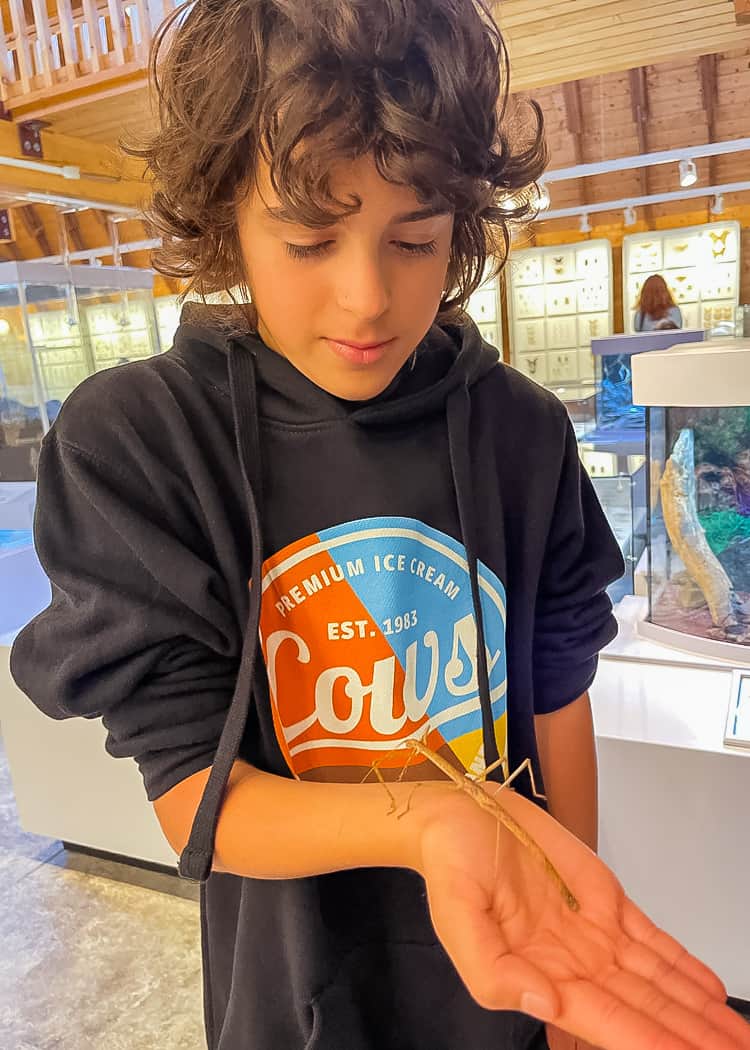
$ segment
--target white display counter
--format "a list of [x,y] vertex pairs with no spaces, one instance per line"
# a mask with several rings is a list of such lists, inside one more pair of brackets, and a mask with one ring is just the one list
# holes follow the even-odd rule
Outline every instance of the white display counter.
[[699,664],[654,644],[638,642],[642,654],[653,659],[678,659],[682,664],[650,663],[603,657],[592,695],[599,761],[600,795],[600,855],[614,869],[628,893],[658,924],[674,935],[722,977],[731,996],[750,1001],[750,837],[747,833],[750,798],[750,752],[723,745],[733,669]]
[[[721,975],[731,995],[750,1001],[750,908],[747,873],[750,869],[750,837],[747,832],[750,791],[750,753],[724,747],[723,738],[731,670],[699,666],[688,660],[681,666],[630,662],[619,659],[619,646],[602,663],[592,694],[600,764],[600,850],[635,901]],[[175,859],[146,800],[137,768],[133,762],[113,759],[103,750],[104,730],[99,721],[54,722],[41,714],[17,689],[8,673],[9,649],[0,648],[0,718],[21,820],[25,830],[86,847],[173,867]],[[650,646],[651,657],[681,659],[669,651]]]
[[152,806],[146,799],[140,774],[134,761],[113,759],[104,749],[106,732],[100,720],[73,719],[56,722],[43,714],[20,692],[10,676],[8,647],[0,645],[0,723],[21,824],[26,831],[64,841],[69,844],[161,865],[176,866],[175,855],[163,835]]

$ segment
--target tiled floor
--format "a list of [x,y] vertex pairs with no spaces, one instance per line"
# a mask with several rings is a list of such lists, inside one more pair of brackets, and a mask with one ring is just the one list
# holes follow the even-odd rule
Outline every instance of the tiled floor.
[[67,852],[61,843],[26,834],[19,827],[8,769],[0,744],[0,1050],[205,1050],[202,1017],[198,907],[194,887],[173,877]]

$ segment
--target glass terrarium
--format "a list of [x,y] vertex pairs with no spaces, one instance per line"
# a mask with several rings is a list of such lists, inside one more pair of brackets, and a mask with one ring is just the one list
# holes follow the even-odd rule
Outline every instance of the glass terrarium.
[[0,264],[0,482],[31,481],[34,477],[41,438],[54,420],[65,397],[86,377],[101,369],[160,352],[160,346],[151,292],[153,273],[132,268],[57,265],[34,261]]
[[679,342],[696,342],[704,339],[704,333],[701,329],[688,330],[645,332],[632,335],[619,335],[592,340],[592,350],[595,360],[597,383],[597,432],[610,440],[632,441],[633,435],[644,435],[645,417],[644,409],[633,395],[632,380],[632,361],[634,356],[646,352],[665,350]]
[[733,339],[676,346],[666,352],[640,355],[633,367],[634,399],[647,406],[649,478],[648,584],[649,620],[641,625],[643,635],[695,652],[748,662],[750,658],[750,339]]
[[591,474],[591,480],[607,519],[620,547],[625,565],[625,575],[608,587],[608,593],[613,603],[619,602],[625,596],[636,592],[635,573],[646,544],[647,524],[646,495],[646,465],[643,457],[631,457],[639,463],[631,473],[596,474],[595,469]]

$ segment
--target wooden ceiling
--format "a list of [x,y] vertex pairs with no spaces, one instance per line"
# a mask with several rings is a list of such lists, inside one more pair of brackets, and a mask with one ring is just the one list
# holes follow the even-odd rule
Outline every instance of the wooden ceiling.
[[[750,136],[750,25],[737,26],[734,15],[747,0],[705,0],[689,3],[667,0],[558,0],[542,5],[536,0],[501,0],[498,16],[509,38],[516,95],[535,97],[544,109],[552,169],[650,152]],[[114,144],[124,135],[130,138],[153,125],[147,88],[132,84],[115,87],[101,100],[69,99],[45,116],[51,136],[70,135],[96,143]],[[552,208],[582,208],[594,203],[679,189],[677,163],[551,184]],[[0,246],[0,256],[34,258],[59,252],[55,209],[38,204],[30,209],[14,208],[16,243]],[[697,161],[700,186],[750,179],[750,151]],[[71,247],[94,248],[108,243],[107,227],[94,213],[84,212],[72,219]],[[653,226],[687,212],[709,218],[707,201],[663,204],[639,209],[638,220]],[[577,227],[577,220],[543,220],[535,226],[547,236]],[[121,225],[121,240],[141,240],[147,235],[139,222]],[[622,223],[622,212],[591,216],[596,227]],[[727,196],[726,207],[750,207],[750,193]],[[126,258],[131,265],[148,265],[148,256],[144,253]],[[676,57],[649,65],[648,56],[668,53]],[[564,74],[581,74],[587,70],[592,74],[573,81]],[[726,41],[725,49],[716,54],[718,41]],[[29,115],[14,111],[17,120]]]
[[750,43],[750,25],[738,23],[745,0],[673,0],[503,0],[496,0],[494,10],[509,45],[514,90],[533,90],[540,87],[663,62],[720,52]]
[[[634,70],[606,74],[575,83],[541,88],[532,93],[544,110],[552,169],[620,157],[750,137],[750,45],[721,54],[680,60]],[[550,184],[553,209],[584,206],[591,203],[679,190],[677,162],[663,165]],[[750,180],[750,151],[697,160],[698,187]],[[685,212],[684,200],[649,207],[650,218]],[[726,199],[727,205],[750,202],[750,194],[736,194]]]
[[[750,0],[546,0],[493,0],[493,8],[506,38],[510,51],[513,91],[522,92],[666,62],[684,62],[697,57],[750,46],[750,23],[741,22],[743,8]],[[151,124],[145,73],[115,80],[103,91],[94,87],[25,107],[19,104],[14,110],[15,119],[45,119],[55,131],[113,144],[125,132],[138,132]]]
[[[107,97],[93,100],[71,99],[53,112],[45,113],[44,118],[51,131],[87,139],[91,141],[115,145],[125,138],[138,135],[151,129],[154,123],[150,102],[150,93],[147,86],[128,83],[115,88],[110,88]],[[22,110],[16,110],[13,115],[18,119],[30,119]]]

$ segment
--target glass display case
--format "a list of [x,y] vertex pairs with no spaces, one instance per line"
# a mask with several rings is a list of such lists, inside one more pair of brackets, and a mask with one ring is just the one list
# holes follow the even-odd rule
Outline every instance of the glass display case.
[[0,482],[0,646],[11,644],[16,632],[48,604],[51,596],[50,586],[34,550],[32,530],[36,485],[30,482]]
[[623,243],[623,299],[626,331],[632,333],[641,289],[648,276],[657,273],[664,278],[682,314],[684,328],[703,329],[716,336],[733,336],[735,313],[739,301],[740,279],[740,224],[734,221],[708,223],[701,226],[653,231],[625,236]]
[[556,391],[582,384],[593,384],[595,379],[591,340],[611,334],[613,327],[612,249],[608,240],[600,239],[571,244],[513,251],[509,264],[509,312],[513,365],[540,384]]
[[151,291],[154,276],[150,271],[128,268],[58,265],[33,262],[0,263],[0,482],[33,480],[41,437],[56,416],[64,399],[82,380],[96,371],[160,352],[160,345]]
[[154,299],[159,336],[162,350],[166,351],[172,347],[175,334],[179,325],[182,305],[179,295],[159,296]]
[[579,383],[577,384],[564,384],[555,388],[556,395],[566,406],[577,436],[579,440],[596,427],[596,411],[597,389],[594,383]]
[[646,473],[645,458],[638,457],[639,462],[632,473],[619,473],[597,474],[595,470],[591,473],[592,482],[610,526],[618,542],[625,564],[625,575],[614,583],[607,589],[611,599],[616,605],[624,595],[636,593],[635,573],[646,546],[647,530]]
[[750,662],[750,340],[740,339],[681,345],[663,353],[640,355],[634,362],[634,397],[647,406],[649,480],[648,487],[648,620],[640,626],[646,636],[706,655]]
[[694,342],[702,340],[705,334],[702,330],[639,333],[631,335],[617,335],[592,341],[592,349],[596,363],[596,425],[586,429],[579,439],[586,451],[610,454],[614,457],[614,467],[611,473],[631,473],[627,460],[634,456],[646,456],[645,409],[634,400],[632,386],[632,364],[635,357],[651,351],[663,351],[680,342]]

